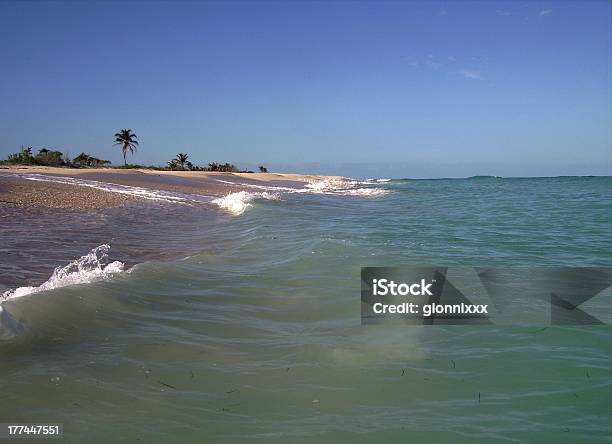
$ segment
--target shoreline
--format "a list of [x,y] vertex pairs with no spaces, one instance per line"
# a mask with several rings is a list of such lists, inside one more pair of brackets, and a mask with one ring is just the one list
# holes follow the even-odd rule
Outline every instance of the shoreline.
[[139,169],[91,168],[79,169],[37,166],[2,166],[0,170],[0,204],[15,205],[20,207],[82,211],[122,206],[130,203],[147,200],[140,197],[73,184],[28,180],[22,177],[23,174],[40,174],[70,178],[92,180],[105,183],[156,190],[215,197],[219,197],[242,191],[248,191],[252,185],[277,186],[299,188],[310,182],[326,180],[342,180],[342,176],[330,176],[281,173],[235,173],[192,171],[163,171]]

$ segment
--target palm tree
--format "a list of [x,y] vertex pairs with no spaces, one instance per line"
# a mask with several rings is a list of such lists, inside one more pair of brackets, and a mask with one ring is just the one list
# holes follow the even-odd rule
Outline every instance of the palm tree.
[[184,153],[178,153],[175,158],[174,160],[180,165],[181,169],[185,170],[185,164],[187,163],[188,159],[188,155]]
[[121,145],[124,159],[124,165],[127,166],[126,156],[128,149],[132,155],[136,151],[138,144],[137,138],[136,134],[132,133],[132,129],[123,129],[114,135],[115,141],[114,145]]
[[265,173],[269,172],[268,171],[266,167],[264,166],[259,166],[259,168],[260,172]]

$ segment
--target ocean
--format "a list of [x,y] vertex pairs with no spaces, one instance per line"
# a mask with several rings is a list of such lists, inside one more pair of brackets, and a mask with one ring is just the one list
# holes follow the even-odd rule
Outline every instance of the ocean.
[[[358,442],[609,442],[612,435],[612,330],[609,325],[549,326],[528,324],[452,326],[360,325],[360,269],[369,266],[533,266],[612,267],[612,177],[511,178],[475,177],[470,179],[323,181],[295,188],[262,184],[220,199],[115,186],[110,191],[137,195],[149,199],[124,207],[77,213],[17,208],[0,204],[0,394],[0,422],[64,423],[64,443],[136,442],[280,442],[313,443]],[[99,182],[80,180],[79,186],[110,187]],[[61,180],[42,176],[30,176],[37,180]]]

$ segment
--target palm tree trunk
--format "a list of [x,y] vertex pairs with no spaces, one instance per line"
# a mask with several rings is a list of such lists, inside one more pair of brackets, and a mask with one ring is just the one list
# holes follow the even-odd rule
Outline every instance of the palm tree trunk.
[[126,167],[127,167],[126,154],[127,150],[127,146],[124,145],[123,148],[124,165]]

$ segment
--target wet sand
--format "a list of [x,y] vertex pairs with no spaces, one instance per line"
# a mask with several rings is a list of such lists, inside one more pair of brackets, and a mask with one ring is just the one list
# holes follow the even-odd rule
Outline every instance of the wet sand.
[[65,176],[144,188],[211,196],[222,196],[231,193],[249,189],[248,185],[269,185],[299,188],[312,181],[340,178],[337,176],[329,176],[271,173],[227,173],[192,171],[161,171],[136,169],[128,170],[105,168],[79,169],[30,166],[10,166],[0,168],[0,204],[5,203],[31,207],[54,208],[75,211],[114,207],[139,200],[139,198],[91,188],[66,184],[33,181],[20,178],[20,174],[39,174]]
[[99,174],[109,175],[107,174],[131,176],[139,175],[148,176],[181,177],[200,180],[228,179],[232,181],[239,181],[243,179],[251,180],[259,182],[276,182],[274,181],[305,183],[313,180],[336,179],[341,179],[342,176],[309,175],[288,173],[232,173],[200,171],[171,171],[140,169],[91,168],[65,168],[38,166],[4,166],[0,168],[0,172],[23,173],[33,173],[62,175],[75,177],[84,175]]
[[26,180],[16,177],[0,176],[0,205],[5,204],[27,207],[59,209],[73,211],[82,211],[120,206],[138,200],[131,196],[114,193],[88,188],[62,184]]

